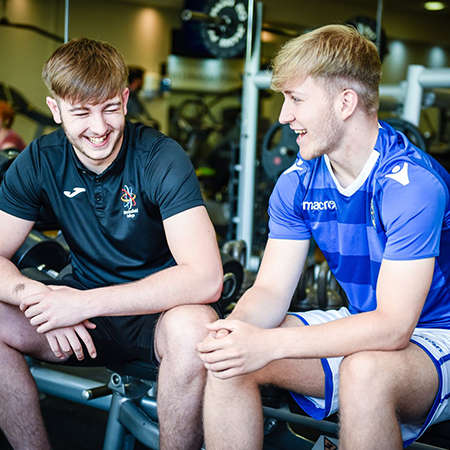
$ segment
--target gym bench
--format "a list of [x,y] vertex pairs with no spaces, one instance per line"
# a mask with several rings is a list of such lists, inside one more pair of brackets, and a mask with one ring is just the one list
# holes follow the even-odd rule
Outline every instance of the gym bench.
[[[103,446],[103,450],[133,450],[136,439],[144,445],[152,449],[159,449],[159,433],[156,398],[157,386],[157,370],[155,366],[141,361],[135,361],[119,366],[106,367],[111,373],[108,385],[54,369],[54,365],[42,363],[29,359],[30,369],[40,392],[103,410],[109,411]],[[337,438],[338,424],[330,420],[316,420],[291,410],[288,404],[288,395],[283,391],[275,388],[270,390],[267,396],[263,389],[265,450],[290,449],[312,449],[318,436],[324,435]],[[407,448],[417,450],[435,450],[450,447],[450,421],[432,426],[426,435],[438,428],[443,443],[438,446],[416,442]],[[292,429],[296,426],[311,430],[314,436],[312,439],[298,435]]]

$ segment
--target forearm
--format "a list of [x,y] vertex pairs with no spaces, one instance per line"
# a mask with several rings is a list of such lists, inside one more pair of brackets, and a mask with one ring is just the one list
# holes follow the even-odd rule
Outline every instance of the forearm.
[[8,259],[4,257],[0,257],[0,272],[2,275],[2,283],[0,283],[0,300],[6,303],[18,306],[21,302],[21,298],[29,292],[44,285],[37,281],[28,278],[21,274],[15,265]]
[[181,264],[165,269],[140,280],[134,282],[89,290],[85,292],[86,298],[86,318],[101,316],[128,315],[148,314],[161,312],[183,304],[206,304],[216,301],[219,297],[221,292],[223,275],[220,267],[210,270],[204,269],[195,269],[190,266]]
[[286,298],[282,298],[278,295],[265,287],[256,284],[245,292],[228,318],[243,321],[262,328],[274,328],[279,326],[284,319],[290,303],[290,299]]
[[349,355],[356,352],[377,350],[382,351],[389,351],[398,350],[406,346],[410,336],[410,332],[405,326],[402,330],[400,323],[395,324],[379,311],[372,311],[367,313],[356,314],[349,317],[318,325],[267,330],[266,339],[273,349],[275,359],[290,358],[317,358],[341,356]]

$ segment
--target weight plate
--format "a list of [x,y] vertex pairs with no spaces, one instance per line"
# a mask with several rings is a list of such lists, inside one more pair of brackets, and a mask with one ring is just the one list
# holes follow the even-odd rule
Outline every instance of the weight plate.
[[246,45],[247,11],[247,2],[242,0],[207,0],[202,11],[213,17],[221,17],[224,22],[222,25],[212,25],[205,22],[199,24],[200,30],[204,45],[213,56],[220,58],[236,58],[242,56]]
[[401,118],[387,118],[389,119],[384,119],[384,121],[400,132],[404,133],[407,138],[417,147],[423,150],[423,151],[427,151],[427,146],[426,141],[424,137],[418,128],[412,123]]
[[272,179],[276,180],[280,174],[294,163],[299,149],[297,142],[297,134],[287,125],[283,125],[276,121],[269,129],[265,135],[263,140],[262,153],[262,165],[266,174]]
[[[357,16],[347,20],[345,24],[354,26],[359,32],[361,34],[376,45],[377,45],[377,24],[376,20],[370,17],[362,16]],[[388,52],[387,43],[387,37],[385,31],[381,27],[380,41],[380,45],[378,49],[381,62]]]

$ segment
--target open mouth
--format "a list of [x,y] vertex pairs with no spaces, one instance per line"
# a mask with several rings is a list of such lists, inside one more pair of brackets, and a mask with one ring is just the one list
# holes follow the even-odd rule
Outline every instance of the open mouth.
[[87,139],[92,145],[100,147],[100,146],[104,145],[107,140],[108,140],[109,134],[108,132],[107,134],[106,134],[102,136],[88,136],[86,137]]

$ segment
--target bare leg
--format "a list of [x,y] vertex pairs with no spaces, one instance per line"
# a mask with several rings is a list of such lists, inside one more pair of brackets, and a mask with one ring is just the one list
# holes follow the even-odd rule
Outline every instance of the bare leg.
[[340,370],[340,418],[341,422],[340,449],[403,449],[399,420],[412,423],[424,420],[432,404],[438,388],[438,376],[432,361],[420,348],[412,343],[405,350],[390,352],[360,352],[344,358]]
[[206,324],[217,319],[217,315],[211,307],[199,305],[187,305],[174,308],[165,313],[159,321],[155,335],[155,346],[161,361],[158,380],[158,412],[160,427],[160,450],[200,449],[203,440],[202,425],[202,402],[206,376],[206,372],[196,350],[196,345],[206,337],[207,333]]
[[23,353],[51,361],[55,361],[48,346],[45,337],[35,332],[18,308],[0,302],[0,405],[0,425],[12,447],[16,450],[32,450],[49,449],[50,446],[41,415],[37,389],[24,358]]
[[[320,360],[297,360],[291,359],[275,361],[256,372],[243,376],[230,378],[225,380],[219,379],[208,373],[207,383],[205,391],[204,416],[205,441],[208,450],[231,449],[254,450],[263,448],[263,419],[260,392],[258,386],[262,384],[270,384],[315,396],[324,396],[324,375]],[[281,326],[303,326],[299,319],[289,315]]]

